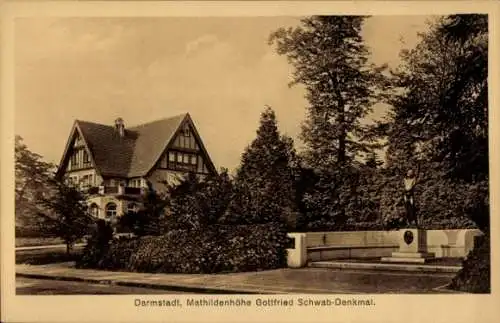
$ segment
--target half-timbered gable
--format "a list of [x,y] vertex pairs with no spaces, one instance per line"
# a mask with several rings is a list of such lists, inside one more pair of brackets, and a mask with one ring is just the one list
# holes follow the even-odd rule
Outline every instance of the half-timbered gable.
[[186,118],[180,126],[158,162],[157,168],[183,172],[193,172],[198,174],[205,175],[215,172],[214,166],[213,166],[201,140],[190,118]]
[[[68,183],[72,185],[79,186],[83,188],[94,186],[99,179],[95,169],[95,167],[91,153],[76,122],[73,127],[61,162],[60,173],[64,175]],[[61,173],[63,169],[65,173]]]

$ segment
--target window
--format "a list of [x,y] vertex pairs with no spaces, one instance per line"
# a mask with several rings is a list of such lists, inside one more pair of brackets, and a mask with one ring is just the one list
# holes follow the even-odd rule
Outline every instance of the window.
[[92,203],[90,207],[90,213],[93,217],[98,218],[99,214],[99,210],[97,205],[98,204]]
[[198,158],[196,154],[179,152],[170,152],[169,163],[169,169],[185,171],[196,171],[197,163],[197,158]]
[[89,186],[89,175],[84,175],[82,178],[80,183],[81,187],[85,188]]
[[117,213],[117,205],[115,203],[111,202],[106,205],[106,218],[110,219],[111,218],[115,217]]
[[70,185],[72,186],[76,186],[78,182],[78,177],[76,176],[71,176],[69,179]]
[[170,162],[174,162],[175,160],[175,152],[170,152],[168,153],[169,159]]
[[71,167],[70,168],[72,169],[76,168],[77,163],[76,160],[76,155],[74,152],[71,157],[70,164]]
[[83,153],[83,163],[86,164],[90,163],[89,155],[88,152],[84,150]]
[[78,151],[75,151],[74,154],[74,164],[75,168],[79,166],[79,156]]
[[129,187],[140,188],[141,186],[141,179],[133,179],[129,181]]
[[130,213],[136,213],[138,211],[138,207],[136,203],[128,203],[127,208],[127,212]]

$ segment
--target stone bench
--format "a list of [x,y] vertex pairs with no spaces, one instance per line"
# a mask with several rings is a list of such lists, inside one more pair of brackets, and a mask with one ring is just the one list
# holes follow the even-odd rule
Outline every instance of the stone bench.
[[376,244],[370,245],[335,245],[315,246],[307,248],[307,257],[308,261],[321,261],[337,259],[366,258],[376,258],[390,255],[392,252],[398,249],[398,245]]

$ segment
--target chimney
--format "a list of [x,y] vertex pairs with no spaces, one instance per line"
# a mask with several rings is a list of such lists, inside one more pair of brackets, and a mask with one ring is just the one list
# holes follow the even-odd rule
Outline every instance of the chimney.
[[119,133],[120,137],[124,137],[125,131],[124,123],[123,119],[119,117],[115,121],[115,128],[118,133]]

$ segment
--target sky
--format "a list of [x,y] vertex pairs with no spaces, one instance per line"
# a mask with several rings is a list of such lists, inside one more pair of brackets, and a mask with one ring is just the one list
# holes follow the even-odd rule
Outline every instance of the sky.
[[[15,25],[15,133],[23,137],[29,149],[43,156],[46,161],[59,163],[73,122],[77,119],[112,125],[118,116],[131,126],[189,112],[216,167],[225,167],[231,170],[238,166],[241,154],[255,137],[260,114],[268,104],[275,110],[280,131],[297,140],[307,104],[302,87],[288,87],[293,70],[284,56],[279,56],[267,41],[269,34],[278,28],[298,25],[298,17],[178,18],[169,17],[147,18],[30,18],[17,18]],[[428,16],[375,16],[367,20],[363,29],[363,36],[372,53],[371,62],[378,64],[388,63],[390,67],[398,66],[400,49],[414,47],[418,41],[417,32],[426,31]],[[388,108],[380,103],[374,107],[374,119],[382,116]]]

